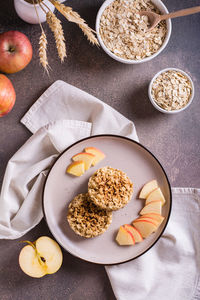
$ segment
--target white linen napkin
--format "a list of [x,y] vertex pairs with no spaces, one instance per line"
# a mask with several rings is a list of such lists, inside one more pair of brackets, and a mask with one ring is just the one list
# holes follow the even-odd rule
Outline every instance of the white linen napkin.
[[[8,163],[3,182],[0,198],[0,238],[9,239],[19,238],[41,221],[42,217],[42,189],[46,174],[58,154],[71,144],[80,139],[91,135],[107,133],[111,133],[129,137],[138,141],[134,124],[109,106],[92,96],[72,86],[61,81],[56,81],[36,102],[24,116],[21,121],[34,135],[21,147]],[[173,189],[173,209],[169,224],[163,235],[157,244],[143,256],[131,262],[121,265],[106,267],[107,272],[117,299],[124,300],[141,300],[145,299],[154,300],[181,300],[200,299],[199,276],[200,264],[199,256],[200,252],[199,220],[200,208],[200,190],[194,189]]]
[[20,121],[34,134],[16,153],[9,161],[6,170],[2,186],[0,198],[0,238],[9,239],[19,238],[32,228],[39,223],[43,216],[42,211],[42,189],[47,171],[54,161],[60,152],[76,141],[82,138],[97,134],[110,133],[127,136],[133,139],[138,140],[134,124],[109,106],[92,96],[62,81],[56,81],[35,103]]
[[189,188],[173,188],[172,191],[173,196],[171,217],[162,237],[159,240],[149,251],[137,259],[124,264],[106,267],[107,272],[115,295],[118,300],[199,300],[200,298],[200,190]]

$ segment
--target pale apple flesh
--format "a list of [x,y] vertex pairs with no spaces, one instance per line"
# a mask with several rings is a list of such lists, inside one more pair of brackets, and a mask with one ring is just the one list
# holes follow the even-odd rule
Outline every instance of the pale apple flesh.
[[161,201],[163,206],[166,201],[165,202],[165,198],[160,188],[159,187],[157,188],[149,194],[146,200],[145,204],[148,204],[149,202],[156,201]]
[[19,258],[19,264],[24,273],[32,277],[39,278],[44,276],[45,274],[46,276],[46,271],[43,267],[41,262],[38,257],[37,253],[34,248],[30,245],[27,245],[21,250]]
[[138,218],[134,221],[141,220],[145,220],[151,222],[157,227],[159,226],[159,221],[156,220],[149,217],[146,217],[142,216]]
[[116,239],[117,243],[121,246],[125,246],[134,245],[135,243],[135,241],[133,235],[127,230],[122,226],[121,225],[117,234]]
[[38,239],[35,243],[28,242],[28,243],[21,251],[19,257],[19,263],[20,267],[24,273],[32,277],[39,278],[45,276],[43,275],[52,274],[58,271],[62,264],[63,259],[62,252],[58,244],[52,239],[48,237],[44,236]]
[[152,223],[152,222],[145,220],[137,220],[133,221],[134,228],[135,226],[141,234],[143,238],[147,238],[148,236],[157,230],[157,226]]
[[140,211],[140,215],[143,215],[149,213],[157,213],[161,215],[162,207],[162,202],[160,201],[153,201],[144,206],[144,208]]
[[151,218],[158,221],[160,226],[161,222],[162,223],[165,218],[161,215],[156,213],[148,213],[143,215],[140,217],[144,217]]
[[85,163],[82,161],[75,161],[73,162],[67,167],[66,172],[72,175],[77,176],[78,176],[78,177],[83,175],[85,171]]
[[157,180],[152,180],[148,182],[142,187],[142,188],[140,192],[139,197],[141,199],[146,199],[150,193],[158,187],[158,185]]
[[125,224],[124,227],[126,229],[133,235],[135,242],[135,243],[139,243],[143,241],[143,240],[142,236],[138,230],[131,225],[127,224]]
[[16,98],[16,94],[13,86],[11,82],[5,75],[1,74],[0,75],[0,117],[1,117],[7,114],[13,107],[15,103]]
[[82,153],[79,153],[73,156],[72,159],[74,161],[83,161],[85,164],[85,171],[89,169],[90,168],[95,157],[93,154],[84,152],[80,152]]
[[93,162],[92,161],[92,166],[94,166],[98,163],[105,158],[105,154],[100,150],[94,147],[87,147],[86,149],[85,147],[85,152],[88,153],[90,153],[94,155],[95,156]]
[[50,237],[43,236],[36,240],[36,244],[35,242],[36,248],[38,253],[42,259],[46,268],[46,274],[52,274],[58,271],[60,268],[62,264],[63,259],[62,252],[59,245],[54,240],[49,238]]

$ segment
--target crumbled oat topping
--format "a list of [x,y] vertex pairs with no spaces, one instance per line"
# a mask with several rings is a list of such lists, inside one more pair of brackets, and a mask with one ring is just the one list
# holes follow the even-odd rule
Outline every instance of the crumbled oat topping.
[[152,85],[152,88],[151,93],[154,100],[160,107],[168,111],[177,110],[178,110],[186,106],[189,101],[191,97],[192,91],[192,86],[190,81],[187,76],[186,76],[182,73],[178,71],[173,70],[169,70],[162,73],[155,79]]
[[88,191],[91,201],[96,205],[103,209],[112,210],[117,210],[125,206],[130,200],[132,196],[133,192],[133,184],[128,176],[123,171],[109,167],[104,167],[99,169],[90,177],[88,185]]
[[77,234],[86,238],[94,237],[103,233],[107,230],[112,221],[112,212],[100,209],[91,202],[87,194],[79,194],[73,199],[69,205],[67,217],[68,222],[73,231]]
[[140,60],[150,56],[157,52],[160,48],[165,40],[167,29],[166,22],[164,21],[160,22],[153,30],[147,31],[149,25],[147,16],[141,16],[137,13],[143,10],[157,12],[155,13],[160,13],[157,7],[149,0],[115,0],[106,8],[101,17],[100,24],[100,35],[106,47],[117,56],[125,59],[136,60]]

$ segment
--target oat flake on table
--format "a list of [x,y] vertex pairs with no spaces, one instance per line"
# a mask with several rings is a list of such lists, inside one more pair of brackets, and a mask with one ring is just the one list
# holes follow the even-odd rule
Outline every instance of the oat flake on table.
[[152,55],[158,51],[162,45],[166,36],[167,29],[165,21],[160,22],[152,31],[146,32],[149,25],[147,16],[140,16],[137,12],[144,10],[148,10],[160,13],[157,7],[149,0],[114,0],[104,11],[101,17],[100,24],[100,35],[106,47],[116,55],[125,59],[136,60],[140,60]]

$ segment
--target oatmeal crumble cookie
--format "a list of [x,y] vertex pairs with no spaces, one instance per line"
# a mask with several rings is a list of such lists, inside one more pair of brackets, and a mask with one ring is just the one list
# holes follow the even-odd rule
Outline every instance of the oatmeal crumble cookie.
[[94,203],[89,200],[88,194],[79,194],[73,199],[69,205],[68,210],[67,219],[70,226],[75,233],[83,237],[87,238],[91,238],[99,235],[105,232],[111,223],[112,221],[112,212],[107,211],[99,208]]
[[88,193],[90,198],[93,203],[102,209],[111,210],[117,210],[125,206],[130,200],[132,196],[133,192],[133,184],[127,175],[123,171],[115,169],[108,166],[99,169],[90,177],[88,185]]

